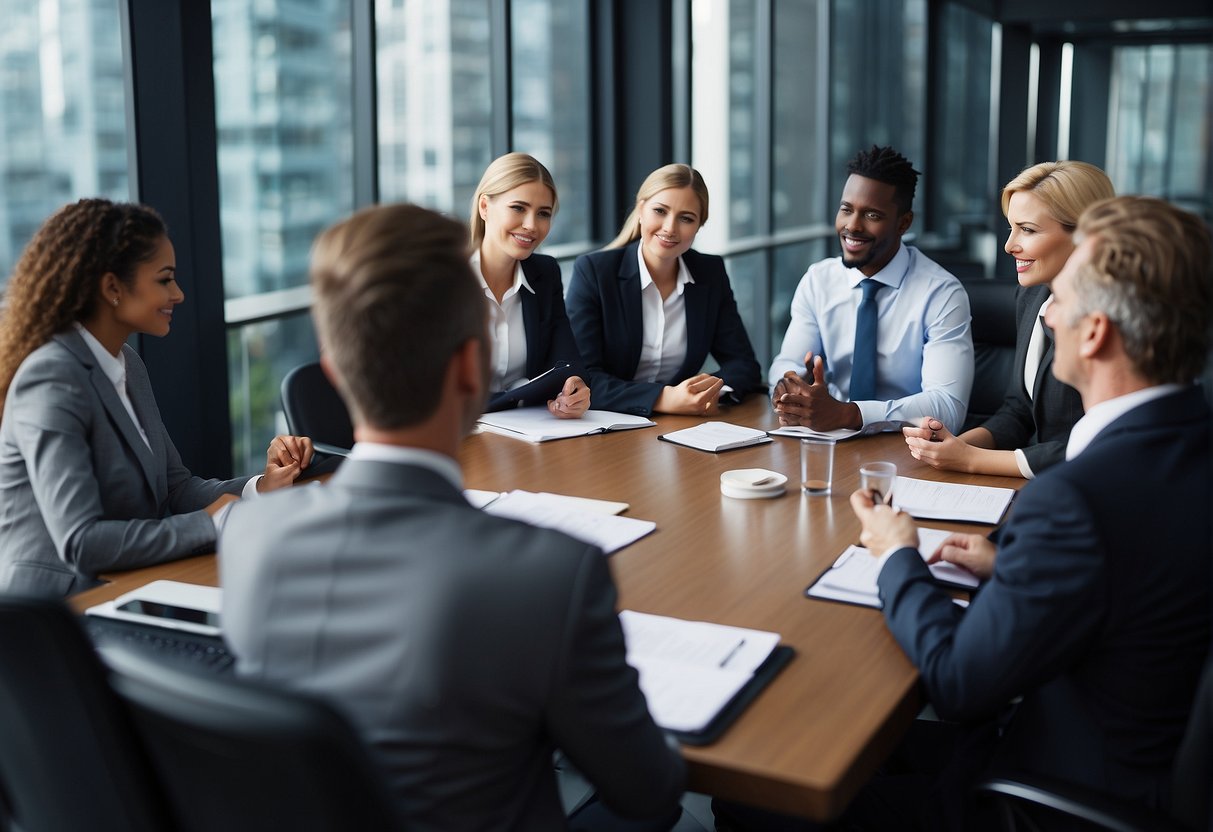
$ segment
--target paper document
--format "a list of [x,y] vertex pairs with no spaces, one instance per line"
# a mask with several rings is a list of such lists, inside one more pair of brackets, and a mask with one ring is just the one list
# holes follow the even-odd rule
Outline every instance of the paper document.
[[558,419],[545,408],[530,407],[483,414],[477,422],[486,431],[509,436],[534,443],[606,432],[654,426],[655,422],[644,417],[590,409],[580,419]]
[[[867,548],[852,545],[848,547],[819,579],[805,591],[807,595],[877,608],[882,607],[878,591],[879,561]],[[966,570],[953,564],[943,562],[929,565],[932,576],[941,583],[963,589],[972,589],[978,587],[979,579]],[[919,551],[925,561],[951,533],[941,529],[919,529]]]
[[558,530],[573,537],[598,546],[608,555],[651,533],[656,527],[656,522],[616,516],[604,512],[601,507],[593,511],[577,506],[577,499],[557,495],[516,490],[504,494],[483,509],[489,514],[520,520],[536,526]]
[[769,443],[770,439],[764,431],[724,422],[708,421],[692,427],[661,435],[660,439],[704,451],[717,452],[755,445]]
[[799,438],[813,438],[832,439],[840,441],[862,434],[862,429],[850,429],[842,428],[830,431],[816,431],[803,426],[786,426],[767,432],[773,436],[781,436]]
[[993,524],[998,524],[1016,492],[1009,488],[969,485],[923,480],[898,476],[894,490],[894,506],[918,519],[934,519]]
[[669,731],[702,731],[748,682],[779,643],[778,633],[686,620],[624,610],[619,615],[627,647],[627,661],[639,672],[641,688],[655,722]]
[[500,492],[475,489],[464,489],[463,495],[470,505],[475,508],[483,508],[490,504],[501,496]]

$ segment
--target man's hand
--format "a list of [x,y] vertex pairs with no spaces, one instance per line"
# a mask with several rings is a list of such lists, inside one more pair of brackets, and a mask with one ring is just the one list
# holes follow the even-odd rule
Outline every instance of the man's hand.
[[862,417],[857,405],[839,401],[831,396],[825,380],[824,362],[821,356],[808,355],[805,366],[811,370],[808,383],[790,370],[776,385],[773,394],[773,405],[781,426],[802,425],[818,431],[828,431],[842,428],[857,429],[862,427]]
[[993,574],[997,551],[996,546],[983,535],[954,533],[945,539],[938,550],[930,555],[927,562],[932,563],[943,561],[960,566],[976,575],[981,580],[988,580]]
[[918,532],[915,522],[910,516],[874,500],[872,491],[860,489],[854,492],[850,499],[853,510],[864,527],[859,540],[876,558],[892,549],[908,548],[918,549]]

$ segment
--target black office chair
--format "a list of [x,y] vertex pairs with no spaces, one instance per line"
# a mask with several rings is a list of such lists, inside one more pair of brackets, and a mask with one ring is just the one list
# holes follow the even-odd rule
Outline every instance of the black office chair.
[[0,595],[0,805],[0,829],[11,825],[22,832],[57,832],[86,829],[104,832],[157,832],[172,828],[149,764],[126,711],[109,686],[106,672],[78,622],[61,602]]
[[281,385],[281,397],[288,426],[292,434],[310,437],[317,451],[333,454],[347,454],[354,444],[353,429],[348,410],[337,392],[325,376],[318,362],[297,366],[286,374]]
[[994,414],[1002,404],[1014,365],[1016,337],[1016,282],[1002,279],[975,279],[961,281],[969,297],[972,320],[971,328],[974,345],[975,374],[964,430],[980,425]]
[[1070,824],[1077,821],[1083,829],[1099,829],[1114,832],[1188,832],[1213,828],[1213,813],[1210,808],[1213,767],[1213,660],[1206,667],[1176,759],[1172,779],[1171,812],[1167,814],[1130,804],[1106,793],[1062,781],[1034,776],[1007,776],[991,778],[978,786],[979,793],[995,804],[1005,830],[1049,829],[1051,822]]
[[402,828],[381,772],[374,764],[350,724],[330,706],[316,698],[227,677],[216,677],[163,666],[131,652],[106,655],[112,671],[111,685],[128,706],[169,801],[178,829],[232,832],[278,830],[327,832],[336,829],[391,830]]

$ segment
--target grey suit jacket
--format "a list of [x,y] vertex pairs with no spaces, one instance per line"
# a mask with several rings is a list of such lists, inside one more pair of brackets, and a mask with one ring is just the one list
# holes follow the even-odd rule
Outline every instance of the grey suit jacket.
[[1083,416],[1081,397],[1075,389],[1058,380],[1052,373],[1054,346],[1052,337],[1046,338],[1046,347],[1037,371],[1031,398],[1024,385],[1024,371],[1031,334],[1041,307],[1050,294],[1049,286],[1042,285],[1020,289],[1017,298],[1017,332],[1014,371],[1008,385],[1006,396],[998,411],[982,425],[992,434],[997,448],[1009,450],[1022,449],[1034,475],[1063,460],[1071,428]]
[[684,763],[652,721],[625,653],[607,561],[598,549],[565,536],[474,510],[448,481],[426,467],[349,459],[326,486],[290,489],[232,509],[219,543],[224,629],[241,673],[327,696],[357,724],[384,766],[409,829],[565,829],[552,763],[552,750],[559,747],[598,789],[599,798],[622,815],[660,818],[675,809],[684,785]]
[[212,550],[216,536],[211,518],[201,510],[223,493],[239,493],[247,478],[224,481],[196,479],[184,467],[162,424],[144,364],[133,349],[124,345],[128,395],[151,444],[146,445],[111,384],[77,331],[58,334],[23,361],[10,386],[0,427],[0,589],[45,596],[62,596],[93,586],[98,572],[140,567]]

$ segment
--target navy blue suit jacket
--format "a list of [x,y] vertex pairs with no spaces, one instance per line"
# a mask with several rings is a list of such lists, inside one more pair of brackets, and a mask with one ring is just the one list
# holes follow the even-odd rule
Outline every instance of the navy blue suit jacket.
[[[568,311],[588,374],[594,408],[644,415],[651,413],[663,384],[632,381],[641,357],[643,320],[637,247],[638,240],[622,248],[609,249],[583,255],[576,260],[568,297]],[[682,257],[695,282],[684,289],[687,330],[687,356],[670,384],[676,384],[700,372],[709,353],[721,367],[716,374],[732,387],[737,398],[764,387],[759,365],[739,314],[722,258],[688,250]]]
[[934,583],[917,551],[901,549],[888,560],[878,581],[888,627],[922,675],[929,698],[943,718],[969,721],[991,718],[1016,695],[1024,695],[993,753],[996,765],[1077,782],[1159,807],[1166,804],[1170,769],[1186,721],[1209,644],[1212,539],[1207,513],[1213,491],[1210,467],[1210,412],[1199,388],[1192,387],[1135,408],[1105,428],[1078,457],[1048,470],[1021,490],[1010,518],[1001,530],[994,574],[962,613]]
[[1056,379],[1052,371],[1054,344],[1051,335],[1046,338],[1046,347],[1036,374],[1031,399],[1024,385],[1024,369],[1031,335],[1041,307],[1051,292],[1047,285],[1020,288],[1017,297],[1017,332],[1014,368],[1004,401],[997,412],[981,426],[992,434],[996,448],[1009,450],[1022,449],[1034,475],[1063,460],[1071,428],[1083,415],[1081,398],[1075,389]]
[[526,372],[527,378],[533,378],[551,368],[558,362],[568,362],[576,375],[585,376],[584,366],[566,314],[561,274],[558,262],[552,257],[533,253],[528,259],[521,261],[524,274],[534,293],[520,291],[527,348]]

